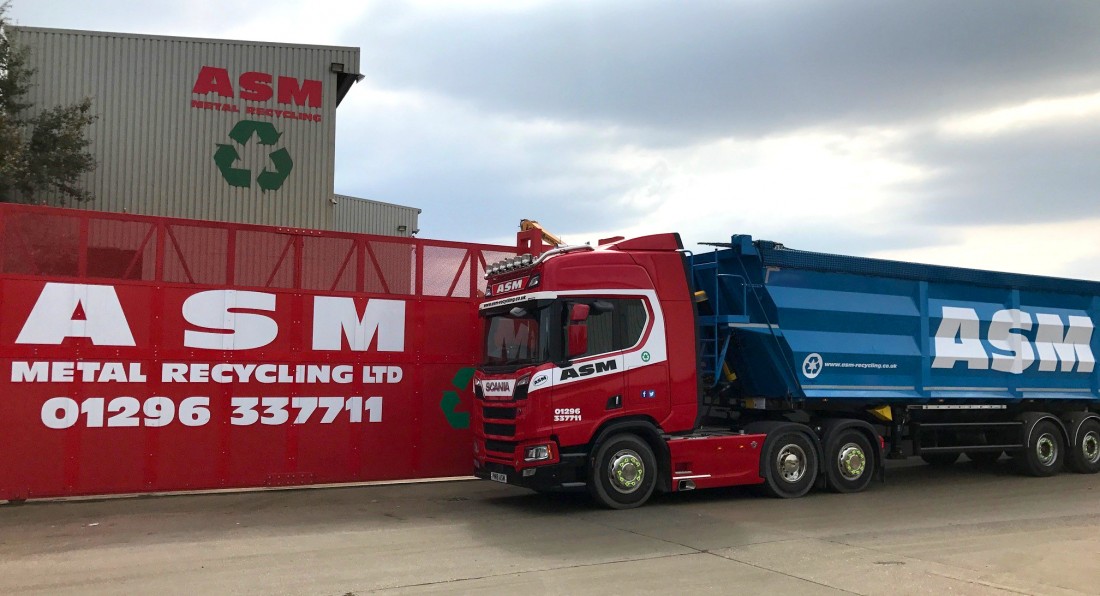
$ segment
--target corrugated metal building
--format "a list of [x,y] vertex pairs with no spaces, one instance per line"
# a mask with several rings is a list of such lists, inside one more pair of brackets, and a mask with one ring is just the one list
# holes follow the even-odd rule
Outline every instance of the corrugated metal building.
[[82,182],[96,200],[70,206],[107,211],[405,236],[417,229],[417,209],[345,197],[334,194],[336,107],[359,77],[359,48],[297,45],[19,27],[13,27],[16,42],[30,47],[30,62],[37,72],[29,98],[37,109],[72,104],[90,96],[97,119],[89,132],[98,167]]
[[339,231],[404,236],[410,236],[418,232],[418,219],[421,209],[337,194],[335,198],[336,202],[336,225],[333,229]]

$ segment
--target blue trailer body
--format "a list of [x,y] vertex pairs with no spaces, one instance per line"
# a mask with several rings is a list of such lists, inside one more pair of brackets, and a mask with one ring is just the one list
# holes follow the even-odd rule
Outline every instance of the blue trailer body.
[[1094,364],[1100,345],[1094,322],[1100,320],[1100,283],[937,266],[790,250],[775,243],[735,235],[722,249],[690,257],[695,287],[706,292],[707,302],[699,306],[703,367],[719,381],[732,370],[741,384],[744,396],[866,401],[867,405],[901,403],[975,404],[1049,400],[1079,402],[1083,406],[1100,400],[1100,370]]

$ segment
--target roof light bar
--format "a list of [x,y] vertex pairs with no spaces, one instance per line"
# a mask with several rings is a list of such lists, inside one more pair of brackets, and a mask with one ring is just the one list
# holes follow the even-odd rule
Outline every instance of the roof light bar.
[[595,250],[590,245],[576,245],[556,248],[544,253],[537,258],[533,258],[531,254],[526,254],[502,260],[495,263],[487,267],[485,277],[486,280],[491,276],[509,272],[518,269],[536,266],[549,258],[565,253],[582,250],[587,251]]
[[514,257],[510,257],[494,263],[487,267],[485,278],[490,276],[508,272],[528,267],[534,263],[533,255],[527,254]]

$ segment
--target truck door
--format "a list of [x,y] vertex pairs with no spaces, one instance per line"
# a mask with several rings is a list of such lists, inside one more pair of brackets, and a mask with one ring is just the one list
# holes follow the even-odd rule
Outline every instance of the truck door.
[[633,414],[645,414],[658,421],[663,420],[671,410],[671,396],[669,392],[669,372],[665,346],[664,325],[658,324],[659,314],[656,306],[641,298],[621,299],[618,303],[620,343],[626,350],[624,360],[626,372],[623,409]]
[[[622,351],[615,346],[617,312],[612,301],[591,299],[566,302],[564,311],[566,342],[567,350],[569,327],[583,325],[587,331],[587,350],[571,359],[570,363],[552,371],[556,376],[552,390],[552,411],[554,432],[563,445],[576,445],[589,441],[593,430],[605,419],[616,414],[615,410],[622,404],[625,371]],[[588,314],[584,320],[569,320],[575,304],[588,305]]]

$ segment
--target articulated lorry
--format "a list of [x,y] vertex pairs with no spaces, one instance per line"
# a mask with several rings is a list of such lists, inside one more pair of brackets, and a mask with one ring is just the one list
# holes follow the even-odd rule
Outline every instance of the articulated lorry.
[[862,491],[884,474],[885,459],[919,457],[934,465],[952,465],[962,454],[982,465],[1007,455],[1023,473],[1046,477],[1067,468],[1080,473],[1100,472],[1100,376],[1095,366],[1094,322],[1100,315],[1100,283],[807,252],[738,234],[712,252],[689,254],[674,233],[542,251],[541,242],[527,238],[528,253],[489,266],[487,294],[479,309],[484,321],[483,357],[474,379],[474,464],[476,476],[542,491],[586,488],[599,503],[612,508],[639,507],[654,493],[750,484],[775,497],[798,498],[816,487],[843,493]]

